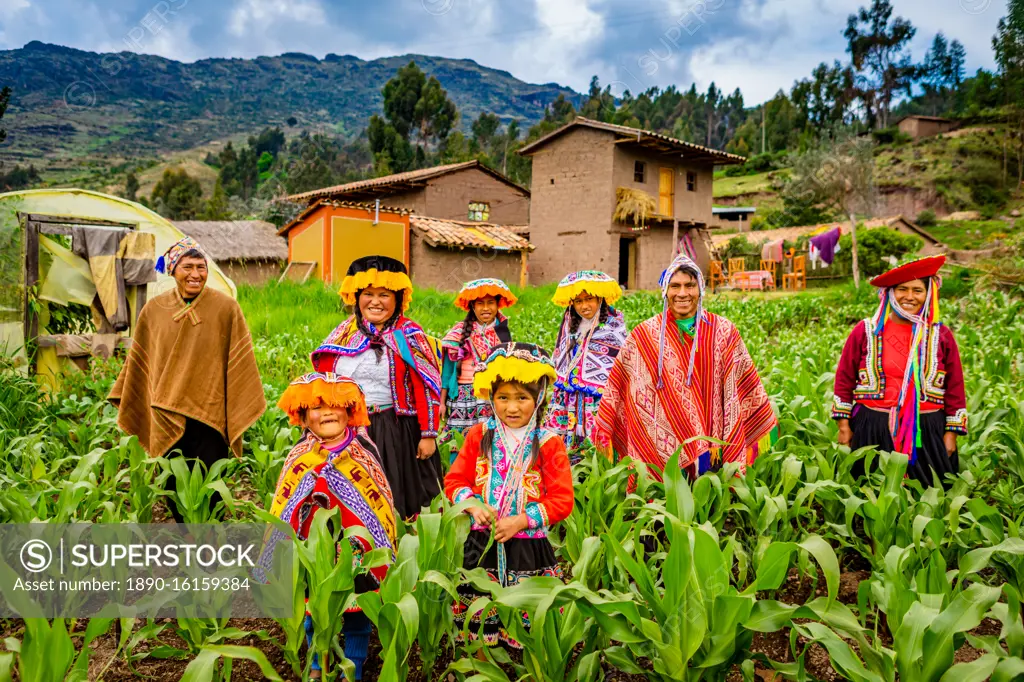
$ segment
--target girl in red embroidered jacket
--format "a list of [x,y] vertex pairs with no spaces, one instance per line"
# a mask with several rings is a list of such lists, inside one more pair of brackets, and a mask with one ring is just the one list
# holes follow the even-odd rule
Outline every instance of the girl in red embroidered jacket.
[[[445,493],[454,504],[475,498],[484,504],[468,510],[475,522],[465,544],[464,563],[465,568],[483,567],[493,580],[506,587],[532,576],[563,577],[547,535],[550,526],[570,516],[574,503],[571,470],[563,439],[540,426],[547,388],[558,377],[548,354],[533,344],[509,343],[496,347],[474,379],[475,395],[491,403],[494,416],[469,429],[462,448],[445,479]],[[482,636],[488,645],[502,642],[517,649],[521,646],[508,634],[494,611],[485,615],[481,631],[479,613],[471,616],[471,636]],[[482,594],[466,586],[459,586],[459,600],[452,606],[458,627],[462,628],[469,605]]]
[[[838,442],[854,449],[873,445],[884,451],[900,452],[908,455],[908,474],[927,487],[958,471],[957,436],[967,434],[967,410],[962,367],[958,349],[952,331],[938,320],[938,291],[942,283],[936,272],[946,260],[943,255],[911,261],[875,278],[871,283],[880,288],[880,306],[874,317],[859,322],[848,337],[836,372],[832,415],[839,425]],[[859,461],[853,473],[860,475],[864,469]]]

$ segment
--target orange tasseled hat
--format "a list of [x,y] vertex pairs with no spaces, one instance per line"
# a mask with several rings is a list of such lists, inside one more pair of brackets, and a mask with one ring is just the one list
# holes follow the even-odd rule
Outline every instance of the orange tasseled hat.
[[363,393],[357,383],[350,378],[331,373],[309,373],[292,381],[279,400],[278,406],[289,415],[290,423],[294,425],[301,425],[301,411],[325,405],[347,409],[349,413],[349,425],[354,427],[369,426],[369,418]]

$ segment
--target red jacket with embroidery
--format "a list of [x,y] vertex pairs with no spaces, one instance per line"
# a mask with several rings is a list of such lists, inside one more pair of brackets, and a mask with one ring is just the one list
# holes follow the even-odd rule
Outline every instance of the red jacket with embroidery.
[[[571,469],[563,440],[554,433],[541,429],[540,451],[530,464],[523,478],[523,490],[526,496],[525,512],[529,520],[529,530],[516,536],[529,537],[543,536],[547,527],[568,517],[573,509],[574,499]],[[462,449],[445,478],[445,494],[455,504],[475,496],[493,507],[497,506],[490,483],[493,470],[496,448],[493,444],[490,452],[481,453],[481,442],[485,424],[476,424],[467,431]]]
[[[884,400],[887,381],[902,382],[902,377],[886,377],[882,363],[882,337],[875,334],[871,320],[862,320],[853,328],[844,347],[835,376],[832,419],[850,418],[855,402]],[[962,364],[953,332],[941,322],[938,326],[939,333],[929,335],[924,375],[923,397],[928,402],[941,405],[946,415],[946,430],[962,434],[967,434],[968,418]]]

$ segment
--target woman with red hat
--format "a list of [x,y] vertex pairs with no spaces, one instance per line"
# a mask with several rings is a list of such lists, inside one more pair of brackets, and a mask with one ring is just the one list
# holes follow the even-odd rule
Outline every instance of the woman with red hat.
[[946,260],[943,255],[908,262],[875,278],[870,283],[880,289],[880,305],[875,315],[858,323],[847,339],[836,373],[832,415],[839,425],[838,442],[854,449],[876,445],[880,450],[905,453],[909,460],[907,473],[926,486],[958,471],[957,435],[966,435],[968,419],[961,359],[952,331],[939,321],[938,292],[942,282],[937,272]]

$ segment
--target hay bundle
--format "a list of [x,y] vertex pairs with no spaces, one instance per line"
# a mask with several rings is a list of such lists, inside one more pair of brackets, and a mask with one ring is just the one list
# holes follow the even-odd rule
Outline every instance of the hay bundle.
[[616,193],[617,202],[613,216],[614,220],[624,224],[630,222],[637,228],[645,228],[647,220],[657,212],[657,202],[651,195],[641,190],[623,187],[618,187]]

